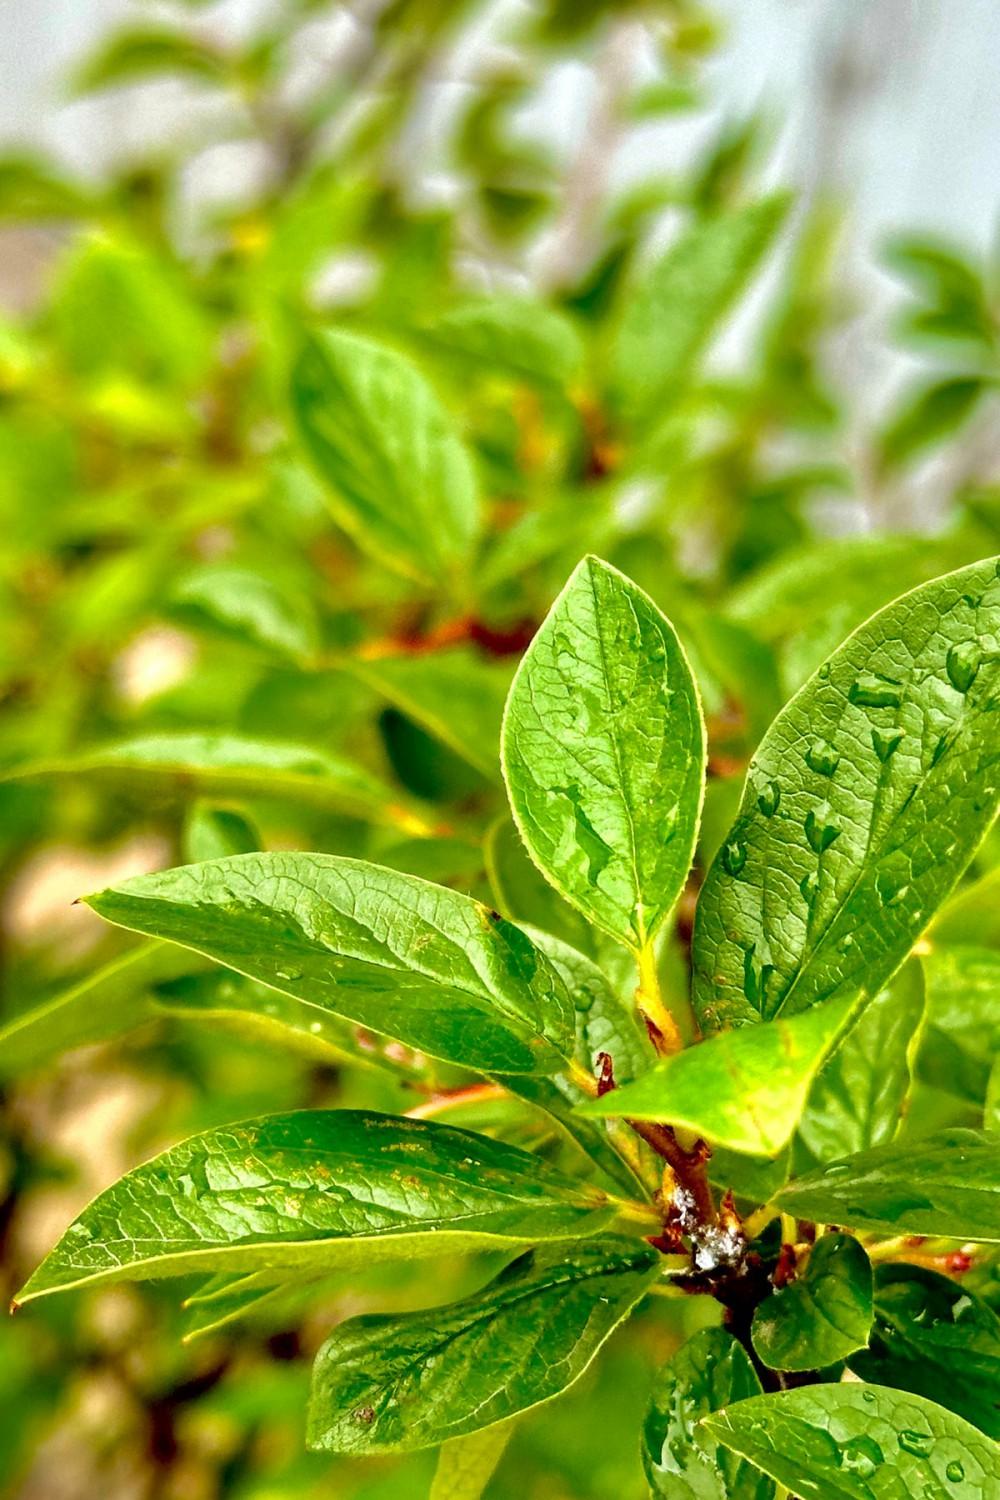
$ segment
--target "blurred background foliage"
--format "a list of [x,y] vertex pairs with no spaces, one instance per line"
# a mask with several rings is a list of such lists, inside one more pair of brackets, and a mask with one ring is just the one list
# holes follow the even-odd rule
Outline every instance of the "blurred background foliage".
[[[531,870],[504,815],[496,751],[501,705],[518,655],[580,554],[597,550],[637,580],[678,625],[695,665],[710,727],[710,778],[699,870],[727,829],[750,751],[776,709],[850,629],[904,588],[1000,548],[996,434],[1000,267],[921,239],[897,237],[885,262],[906,290],[891,337],[909,353],[910,383],[885,415],[828,372],[828,341],[853,311],[839,268],[838,206],[776,193],[765,120],[733,119],[680,170],[621,185],[616,158],[648,121],[680,122],[703,105],[705,63],[723,40],[716,19],[693,0],[571,0],[513,9],[461,88],[448,88],[448,65],[492,9],[473,0],[380,0],[349,6],[280,0],[237,41],[213,28],[209,6],[134,4],[132,18],[78,63],[68,87],[85,96],[165,77],[188,80],[192,105],[153,151],[86,182],[31,154],[0,160],[0,220],[36,235],[37,291],[0,320],[0,1091],[0,1230],[9,1292],[87,1198],[140,1158],[190,1132],[267,1110],[325,1103],[411,1109],[455,1074],[332,1021],[318,1032],[277,995],[254,1007],[243,987],[109,932],[70,901],[115,876],[236,849],[296,847],[362,855],[465,890],[577,942],[578,922]],[[417,1306],[440,1296],[440,1272],[398,1268],[246,1302],[211,1287],[178,1311],[175,1289],[111,1287],[0,1324],[0,1492],[22,1500],[396,1499],[425,1493],[434,1465],[427,1455],[360,1466],[302,1452],[308,1360],[334,1319],[362,1308]],[[569,1397],[521,1422],[487,1494],[573,1500],[642,1495],[635,1427],[655,1364],[708,1312],[695,1302],[654,1304]],[[937,1038],[921,1072],[922,1105],[936,1123],[981,1118],[996,1037],[989,952],[978,1007],[968,1008],[968,975],[941,974]],[[453,439],[450,509],[406,459],[407,414],[426,402]],[[989,877],[1000,850],[991,840],[947,921],[957,942],[999,943]],[[546,81],[570,57],[588,68],[586,120],[569,152],[553,145]],[[207,146],[231,142],[251,153],[254,184],[198,202],[187,192],[192,164]],[[383,392],[381,429],[351,428],[365,484],[344,485],[326,431],[331,395],[359,412]],[[669,991],[683,1008],[687,903],[662,961]],[[475,1122],[520,1138],[536,1127],[503,1111]],[[482,1266],[455,1265],[452,1290],[482,1278]],[[327,328],[377,345],[322,342]]]

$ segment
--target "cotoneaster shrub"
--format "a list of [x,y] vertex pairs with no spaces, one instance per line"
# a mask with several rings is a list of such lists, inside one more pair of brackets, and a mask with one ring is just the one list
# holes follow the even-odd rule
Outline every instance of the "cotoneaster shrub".
[[[272,1114],[198,1134],[131,1172],[84,1211],[20,1291],[20,1304],[90,1283],[197,1273],[210,1278],[196,1301],[239,1311],[294,1283],[392,1261],[492,1249],[507,1263],[470,1295],[410,1313],[366,1314],[336,1325],[314,1362],[307,1440],[317,1449],[369,1455],[443,1445],[435,1493],[474,1493],[496,1465],[509,1423],[577,1381],[617,1326],[650,1295],[714,1297],[723,1316],[683,1345],[658,1373],[642,1426],[644,1464],[653,1495],[768,1497],[778,1483],[801,1495],[985,1497],[999,1484],[997,1315],[943,1271],[967,1272],[980,1246],[1000,1243],[1000,1136],[962,1127],[911,1133],[904,1118],[925,998],[915,948],[983,840],[1000,806],[1000,558],[973,564],[906,593],[849,636],[781,710],[753,754],[736,818],[698,893],[692,942],[695,1036],[687,1039],[657,980],[663,933],[689,876],[705,782],[705,731],[696,683],[674,629],[648,596],[609,564],[583,559],[524,655],[507,697],[501,749],[510,807],[525,849],[549,886],[553,912],[574,912],[586,939],[578,946],[512,915],[483,905],[459,892],[383,865],[332,854],[246,851],[127,881],[88,899],[98,914],[143,936],[144,950],[226,1005],[268,1016],[279,993],[283,1025],[364,1032],[479,1076],[482,1082],[445,1090],[406,1116],[348,1108]],[[546,1117],[563,1148],[531,1152],[439,1117],[488,1098]],[[415,464],[444,466],[448,449],[415,442]],[[956,1379],[982,1346],[983,1384]],[[340,479],[346,447],[327,431]],[[226,966],[225,991],[205,960]],[[610,975],[635,972],[635,993]],[[352,343],[351,360],[379,357]]]

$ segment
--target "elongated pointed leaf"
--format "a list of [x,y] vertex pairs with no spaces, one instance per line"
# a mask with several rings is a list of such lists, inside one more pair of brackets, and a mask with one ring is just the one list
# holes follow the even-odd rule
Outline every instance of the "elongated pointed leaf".
[[800,1011],[841,990],[863,988],[871,995],[889,979],[960,875],[996,815],[1000,794],[1000,583],[993,558],[920,586],[883,610],[857,631],[801,689],[773,723],[751,763],[738,817],[705,881],[698,906],[693,948],[695,1007],[708,1028]]
[[875,1269],[875,1322],[868,1348],[849,1359],[850,1368],[864,1380],[913,1392],[943,1404],[994,1439],[1000,1438],[1000,1317],[968,1287],[922,1266],[888,1263]]
[[872,1271],[866,1252],[857,1240],[846,1234],[827,1234],[819,1238],[811,1250],[805,1272],[788,1285],[778,1289],[757,1308],[752,1325],[752,1342],[759,1359],[771,1369],[786,1371],[816,1370],[833,1365],[867,1345],[873,1317]]
[[154,985],[204,967],[204,961],[197,956],[158,942],[141,943],[38,1005],[13,1017],[0,1030],[0,1077],[9,1078],[44,1064],[67,1050],[122,1035],[155,1014],[149,1002]]
[[232,1276],[221,1273],[213,1278],[198,1292],[185,1300],[185,1321],[182,1342],[189,1343],[276,1305],[288,1296],[288,1285],[275,1285],[273,1273],[251,1273],[241,1276]]
[[828,1165],[798,1178],[779,1190],[775,1200],[786,1211],[798,1217],[891,1233],[923,1234],[1000,1243],[1000,1137],[971,1130],[953,1128],[914,1142],[891,1143]]
[[548,880],[591,921],[623,942],[639,948],[654,934],[679,897],[691,863],[703,791],[705,735],[696,689],[677,634],[646,594],[605,562],[588,557],[575,570],[522,660],[508,698],[502,740],[504,771],[512,809],[528,851]]
[[308,1444],[315,1449],[361,1454],[418,1449],[493,1425],[559,1394],[580,1377],[606,1339],[644,1293],[659,1272],[659,1256],[642,1242],[603,1238],[560,1253],[532,1252],[507,1267],[490,1285],[460,1303],[402,1316],[364,1316],[340,1325],[316,1357],[308,1425]]
[[703,1420],[712,1438],[760,1467],[794,1493],[823,1500],[982,1500],[1000,1487],[1000,1448],[964,1420],[920,1397],[862,1384],[823,1384],[751,1398]]
[[854,1008],[852,997],[844,997],[801,1017],[723,1033],[665,1059],[634,1082],[581,1106],[583,1115],[655,1120],[687,1127],[712,1142],[754,1155],[773,1156],[789,1141],[803,1110],[813,1078]]
[[401,806],[400,794],[359,765],[328,752],[295,743],[258,739],[226,731],[165,731],[82,750],[76,754],[17,767],[5,774],[12,779],[63,777],[90,778],[115,785],[162,790],[185,798],[193,795],[269,798],[324,808],[397,824],[418,821]]
[[[284,1047],[325,1065],[350,1064],[351,1068],[388,1070],[397,1075],[413,1076],[425,1070],[425,1059],[419,1054],[408,1054],[396,1044],[366,1031],[324,1010],[222,967],[207,965],[203,973],[185,974],[157,986],[153,998],[154,1013],[191,1023],[220,1027],[267,1048]],[[183,955],[188,951],[163,943],[162,949]],[[192,962],[205,962],[191,954]]]
[[612,381],[625,410],[635,417],[657,416],[682,387],[684,378],[775,236],[787,210],[788,198],[778,196],[712,216],[684,232],[627,297],[611,352]]
[[522,931],[461,894],[379,866],[336,856],[280,852],[238,856],[133,879],[88,899],[91,906],[109,921],[181,944],[305,1002],[443,1058],[483,1070],[522,1073],[556,1071],[573,1046],[572,1002],[553,968]]
[[815,1079],[799,1127],[800,1143],[816,1162],[831,1161],[893,1139],[906,1108],[912,1081],[913,1058],[919,1041],[925,1000],[922,971],[918,962],[909,962],[885,989],[868,1002],[847,1029]]
[[292,407],[304,446],[325,484],[332,510],[340,523],[364,549],[389,566],[424,584],[460,588],[460,573],[470,560],[480,521],[476,480],[471,460],[441,403],[414,363],[393,350],[353,334],[329,331],[311,337],[305,344],[292,376]]
[[667,1500],[772,1500],[775,1486],[770,1479],[711,1439],[699,1424],[701,1417],[761,1393],[761,1385],[748,1355],[732,1335],[722,1328],[707,1328],[688,1340],[658,1373],[642,1433],[642,1461],[652,1495]]
[[73,1224],[19,1294],[18,1302],[84,1284],[224,1270],[273,1273],[362,1267],[392,1256],[412,1257],[570,1237],[605,1227],[612,1215],[600,1190],[576,1184],[519,1149],[435,1122],[402,1119],[363,1111],[301,1111],[225,1127],[191,1138],[131,1172],[95,1200]]

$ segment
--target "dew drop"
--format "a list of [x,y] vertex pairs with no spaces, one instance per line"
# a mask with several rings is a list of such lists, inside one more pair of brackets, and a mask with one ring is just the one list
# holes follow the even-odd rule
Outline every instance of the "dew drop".
[[862,674],[851,685],[848,696],[851,703],[864,707],[898,707],[901,701],[901,690],[898,684],[874,674]]
[[[826,662],[819,668],[818,675],[820,679],[825,680],[829,678],[831,669],[829,662]],[[998,576],[1000,576],[1000,567],[998,567]]]
[[768,781],[760,792],[757,799],[758,806],[763,816],[770,818],[777,812],[780,803],[781,793],[779,785],[776,781]]
[[302,971],[296,969],[279,967],[275,969],[276,977],[282,980],[290,982],[294,982],[303,979]]
[[576,1012],[582,1014],[588,1013],[592,1008],[594,1001],[594,996],[593,992],[586,990],[578,990],[574,996],[574,1007]]
[[906,1451],[916,1457],[927,1457],[933,1449],[933,1437],[930,1433],[904,1428],[898,1434],[899,1445]]
[[952,685],[958,692],[965,693],[970,689],[978,672],[980,663],[980,648],[974,641],[967,641],[952,647],[947,654],[946,667],[948,677]]
[[872,732],[872,744],[877,757],[881,763],[886,763],[896,751],[904,738],[904,732],[898,728],[893,728],[884,732],[876,728]]
[[847,1440],[842,1446],[839,1457],[843,1467],[863,1479],[870,1478],[884,1461],[883,1451],[872,1438],[863,1435]]
[[841,830],[834,825],[825,821],[812,809],[807,813],[804,825],[804,829],[808,843],[815,853],[822,854],[840,835]]
[[805,758],[808,766],[817,774],[829,777],[835,773],[840,760],[839,752],[825,740],[817,739],[811,743],[806,752]]
[[799,882],[799,890],[804,900],[811,905],[817,895],[819,886],[819,878],[817,872],[810,872]]
[[741,872],[747,862],[748,852],[746,842],[739,837],[732,837],[724,844],[722,852],[722,864],[728,874],[735,877]]
[[959,1483],[963,1481],[965,1477],[965,1473],[964,1468],[961,1462],[957,1460],[953,1460],[947,1464],[945,1471],[946,1477],[951,1483]]

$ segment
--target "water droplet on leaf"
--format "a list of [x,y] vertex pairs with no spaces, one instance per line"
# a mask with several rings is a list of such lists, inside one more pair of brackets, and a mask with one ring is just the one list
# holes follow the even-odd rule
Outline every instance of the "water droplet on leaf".
[[863,1435],[846,1440],[840,1451],[840,1461],[843,1467],[863,1479],[870,1478],[884,1461],[884,1455],[882,1450],[874,1439]]
[[946,1477],[950,1482],[959,1483],[964,1480],[965,1474],[964,1468],[961,1462],[957,1460],[953,1460],[947,1464],[945,1471]]
[[777,812],[780,802],[781,792],[777,781],[768,781],[760,792],[757,800],[759,809],[764,816],[770,818]]
[[872,732],[872,744],[879,761],[883,763],[887,762],[898,748],[904,737],[904,732],[898,728],[893,728],[884,732],[876,728]]
[[925,1457],[929,1455],[933,1448],[933,1437],[930,1433],[904,1428],[898,1434],[899,1446],[914,1456]]
[[724,844],[722,852],[722,860],[723,866],[727,873],[732,876],[738,875],[745,865],[748,857],[748,849],[745,841],[738,837],[732,837]]
[[839,752],[825,740],[815,739],[808,748],[805,757],[808,767],[817,774],[829,777],[833,775],[836,770],[840,760]]
[[848,695],[850,702],[863,707],[898,707],[901,700],[901,690],[898,684],[874,674],[862,674],[851,685]]
[[946,667],[948,678],[955,689],[964,694],[969,690],[978,672],[980,663],[980,650],[978,644],[972,641],[967,641],[952,647],[947,654]]
[[815,853],[819,854],[824,852],[840,835],[841,830],[833,824],[826,821],[824,816],[818,815],[815,810],[810,810],[807,814],[804,825],[804,829],[808,843]]

